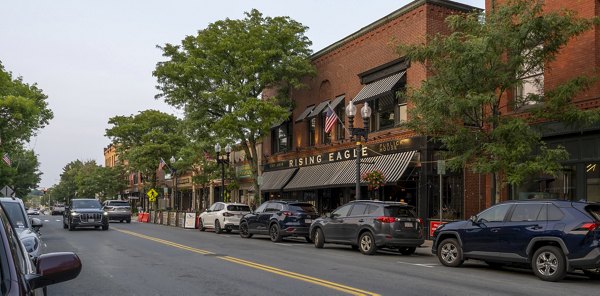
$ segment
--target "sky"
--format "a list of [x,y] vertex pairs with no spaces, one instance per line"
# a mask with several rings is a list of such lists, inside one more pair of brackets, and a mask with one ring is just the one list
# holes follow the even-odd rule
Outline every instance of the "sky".
[[[256,8],[266,16],[288,16],[308,27],[306,35],[313,43],[311,49],[316,52],[355,32],[410,2],[406,0],[385,1],[337,0],[304,0],[300,1],[250,0],[243,1],[153,0],[136,1],[118,0],[89,1],[73,0],[9,0],[0,2],[0,62],[15,76],[22,76],[26,83],[36,83],[48,97],[49,108],[54,112],[54,119],[30,141],[29,146],[38,156],[42,178],[39,188],[48,187],[58,183],[65,164],[75,160],[95,160],[99,164],[104,165],[103,149],[111,142],[105,135],[109,118],[122,115],[128,116],[150,108],[180,116],[182,112],[153,97],[158,93],[155,87],[157,83],[152,74],[157,62],[164,60],[157,46],[167,43],[178,44],[188,35],[193,35],[211,23],[224,18],[239,19],[244,17],[244,13]],[[455,1],[484,9],[485,0],[455,0]]]

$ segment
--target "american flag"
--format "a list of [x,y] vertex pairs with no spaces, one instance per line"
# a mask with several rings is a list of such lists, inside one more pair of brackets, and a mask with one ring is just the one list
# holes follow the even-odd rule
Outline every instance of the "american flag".
[[330,132],[338,119],[338,117],[334,110],[328,105],[326,110],[325,129],[325,133],[330,133]]
[[166,164],[166,163],[162,157],[161,156],[158,169],[160,170],[164,169],[163,168]]
[[8,153],[4,153],[4,154],[2,158],[5,163],[9,166],[11,166],[11,159],[9,157]]

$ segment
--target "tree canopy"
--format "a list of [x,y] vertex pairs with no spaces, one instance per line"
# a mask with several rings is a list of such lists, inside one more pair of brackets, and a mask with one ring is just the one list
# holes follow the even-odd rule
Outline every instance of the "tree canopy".
[[[159,62],[153,74],[157,77],[159,93],[156,98],[164,98],[166,102],[184,110],[187,125],[193,130],[192,134],[205,141],[239,143],[245,151],[252,168],[255,181],[258,171],[257,142],[275,125],[279,124],[288,118],[291,105],[290,90],[301,87],[301,79],[316,72],[309,59],[311,41],[304,35],[307,27],[287,17],[265,17],[257,10],[246,13],[244,19],[237,20],[227,19],[218,21],[201,30],[194,36],[187,36],[180,45],[167,44],[160,47],[168,61]],[[269,96],[265,95],[267,89],[273,93]]]
[[[529,175],[537,173],[554,174],[561,169],[560,162],[568,156],[563,147],[549,147],[542,141],[540,131],[533,124],[548,121],[558,121],[570,124],[583,124],[599,121],[598,110],[581,111],[571,103],[576,94],[590,86],[594,79],[589,77],[576,77],[552,89],[544,88],[543,74],[536,79],[527,79],[533,74],[551,70],[550,66],[560,52],[571,39],[590,29],[598,19],[582,19],[570,10],[545,11],[543,1],[511,0],[486,12],[449,16],[446,21],[452,34],[432,36],[425,45],[400,45],[399,52],[409,57],[412,61],[422,63],[432,75],[417,89],[408,90],[408,97],[413,106],[410,110],[408,127],[424,135],[428,135],[441,142],[448,153],[449,165],[454,168],[470,167],[476,172],[493,174],[492,190],[497,202],[502,185],[520,183]],[[544,92],[530,92],[519,96],[513,91],[526,84],[531,84]]]
[[51,188],[51,193],[53,202],[66,202],[72,198],[94,198],[107,199],[114,198],[118,192],[125,188],[125,181],[123,169],[121,166],[110,168],[100,166],[93,160],[84,161],[76,160],[67,164],[63,169],[59,183]]

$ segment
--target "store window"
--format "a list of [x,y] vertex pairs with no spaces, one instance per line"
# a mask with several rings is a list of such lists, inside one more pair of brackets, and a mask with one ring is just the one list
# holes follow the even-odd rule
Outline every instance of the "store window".
[[585,168],[586,174],[586,196],[588,202],[600,202],[600,162],[594,162],[592,163],[587,163]]
[[316,142],[316,131],[317,119],[318,118],[314,117],[307,121],[308,127],[308,146],[315,146]]
[[577,179],[576,166],[565,166],[562,171],[556,176],[544,175],[539,175],[531,177],[521,184],[514,187],[512,198],[520,200],[539,199],[556,199],[573,200],[577,199],[576,190]]

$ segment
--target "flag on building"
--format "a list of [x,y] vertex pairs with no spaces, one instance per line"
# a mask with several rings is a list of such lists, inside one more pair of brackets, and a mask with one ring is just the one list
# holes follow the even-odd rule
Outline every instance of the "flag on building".
[[325,129],[325,133],[330,133],[333,127],[336,123],[338,119],[338,117],[334,110],[328,105],[326,110]]
[[162,157],[161,156],[158,169],[161,170],[162,170],[165,165],[166,167],[166,163]]
[[11,162],[12,163],[10,158],[9,157],[8,153],[4,153],[4,154],[2,158],[5,163],[9,166],[11,166]]

